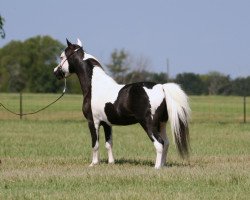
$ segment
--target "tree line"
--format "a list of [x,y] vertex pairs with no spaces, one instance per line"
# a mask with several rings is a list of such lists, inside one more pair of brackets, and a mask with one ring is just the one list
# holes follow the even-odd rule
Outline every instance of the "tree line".
[[[36,36],[23,41],[12,41],[0,49],[0,92],[35,92],[50,93],[61,92],[60,90],[63,86],[63,82],[56,79],[53,74],[53,68],[58,65],[60,53],[64,50],[65,46],[57,40],[54,39],[49,36]],[[145,81],[155,82],[159,83],[174,82],[179,83],[188,94],[195,95],[250,95],[250,76],[232,79],[229,75],[225,75],[218,72],[211,72],[207,74],[183,73],[177,74],[175,78],[170,78],[167,73],[162,72],[158,73],[149,71],[150,63],[149,59],[142,56],[135,58],[128,52],[123,49],[119,50],[115,49],[111,54],[109,62],[105,64],[106,71],[119,83],[127,83]],[[67,81],[68,92],[73,93],[82,93],[76,76],[72,76]]]
[[130,54],[124,50],[115,50],[111,55],[110,63],[107,64],[108,69],[117,82],[125,84],[126,83],[145,81],[150,81],[158,83],[175,82],[181,85],[186,92],[191,95],[227,95],[250,96],[250,76],[244,77],[240,77],[233,79],[228,75],[223,74],[218,72],[210,72],[207,74],[183,73],[177,74],[175,78],[169,77],[167,73],[159,72],[161,73],[150,72],[147,70],[149,63],[146,58],[140,57],[139,61],[131,62]]

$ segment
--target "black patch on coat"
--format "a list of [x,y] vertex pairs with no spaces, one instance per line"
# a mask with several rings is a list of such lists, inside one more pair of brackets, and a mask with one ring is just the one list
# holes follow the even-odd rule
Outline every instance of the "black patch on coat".
[[158,108],[157,108],[153,117],[153,123],[156,128],[157,126],[157,132],[160,132],[160,123],[163,122],[167,122],[168,118],[167,107],[165,97],[162,102]]
[[150,111],[150,106],[149,99],[143,87],[153,87],[154,83],[146,83],[142,82],[140,83],[135,83],[126,85],[119,91],[117,99],[113,104],[109,102],[110,103],[106,103],[104,110],[109,122],[112,124],[117,125],[128,125],[137,123],[147,115]]
[[102,121],[101,121],[100,125],[103,126],[105,135],[105,141],[107,142],[111,140],[112,138],[112,127],[107,124],[106,122]]
[[[176,137],[176,134],[174,134],[175,136],[176,145],[179,153],[182,158],[185,158],[189,156],[189,151],[190,147],[189,140],[189,129],[188,124],[184,124],[183,121],[182,122],[180,118],[178,115],[180,126],[180,137]],[[186,114],[184,110],[185,116]]]
[[91,58],[90,58],[85,61],[89,63],[89,65],[101,67],[102,68],[101,64],[96,60]]

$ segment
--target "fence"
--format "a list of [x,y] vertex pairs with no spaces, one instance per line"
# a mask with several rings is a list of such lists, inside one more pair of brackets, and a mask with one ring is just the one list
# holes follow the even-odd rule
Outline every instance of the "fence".
[[[237,123],[250,122],[250,103],[247,98],[232,96],[190,96],[190,103],[192,111],[192,123],[219,123]],[[70,95],[66,94],[64,97],[55,104],[43,111],[34,115],[23,116],[22,119],[35,120],[77,120],[81,121],[84,119],[82,113],[82,103],[83,99],[82,95]],[[35,111],[47,105],[51,102],[55,100],[60,94],[34,94],[24,93],[20,101],[20,94],[0,94],[0,102],[7,106],[14,111],[19,113],[20,112],[24,113],[31,112]],[[0,106],[0,120],[19,120],[19,116],[12,115],[6,111]]]

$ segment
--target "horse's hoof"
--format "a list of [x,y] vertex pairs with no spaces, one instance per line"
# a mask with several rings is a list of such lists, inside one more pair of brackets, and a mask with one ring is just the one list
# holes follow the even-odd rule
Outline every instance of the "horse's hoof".
[[91,167],[95,167],[93,166],[98,165],[98,163],[92,163],[88,166]]
[[154,168],[158,170],[161,169],[161,166],[155,166]]

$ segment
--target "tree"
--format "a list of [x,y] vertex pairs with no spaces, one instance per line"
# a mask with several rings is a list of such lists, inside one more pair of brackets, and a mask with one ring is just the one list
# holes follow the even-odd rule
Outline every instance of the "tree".
[[210,95],[218,95],[220,94],[227,95],[231,94],[232,87],[231,83],[231,79],[229,75],[224,75],[218,72],[210,72],[207,76],[207,83],[208,91]]
[[1,82],[0,89],[2,91],[21,91],[25,86],[25,80],[27,80],[26,74],[24,69],[23,67],[23,63],[25,59],[24,52],[20,49],[22,49],[22,43],[18,41],[12,41],[7,45],[0,50],[0,84]]
[[26,65],[25,67],[28,71],[29,79],[29,87],[31,92],[56,92],[58,84],[56,78],[52,75],[52,71],[55,66],[58,65],[58,58],[64,46],[59,42],[55,40],[48,36],[40,37],[42,36],[37,36],[29,39],[24,42],[24,47],[25,47],[24,51],[28,53],[28,61],[27,63],[29,66]]
[[0,36],[1,38],[5,38],[5,32],[3,28],[5,20],[4,19],[0,14]]
[[149,76],[149,72],[145,70],[141,71],[135,70],[136,71],[132,71],[127,74],[126,75],[124,79],[124,82],[127,83],[142,82],[147,81],[151,81]]
[[112,52],[111,57],[111,59],[109,64],[107,64],[107,66],[113,78],[119,83],[125,82],[124,81],[124,77],[128,71],[129,70],[128,53],[123,50],[123,49],[119,51],[116,49]]
[[64,47],[59,41],[55,40],[48,36],[37,36],[27,40],[23,42],[17,41],[13,41],[8,44],[0,49],[0,91],[18,92],[23,90],[31,92],[56,92],[59,86],[64,83],[58,81],[52,74],[54,66],[58,65],[58,58],[61,52]]
[[159,72],[161,73],[150,73],[151,78],[150,78],[152,82],[160,83],[161,84],[167,83],[169,80],[168,74],[163,72]]
[[198,74],[190,73],[183,73],[181,74],[177,74],[175,81],[179,84],[181,85],[185,92],[189,93],[187,94],[197,95],[204,94],[205,92],[205,86],[202,80]]
[[245,78],[236,78],[236,79],[232,81],[232,94],[235,95],[246,96],[250,96],[250,76],[249,76]]

